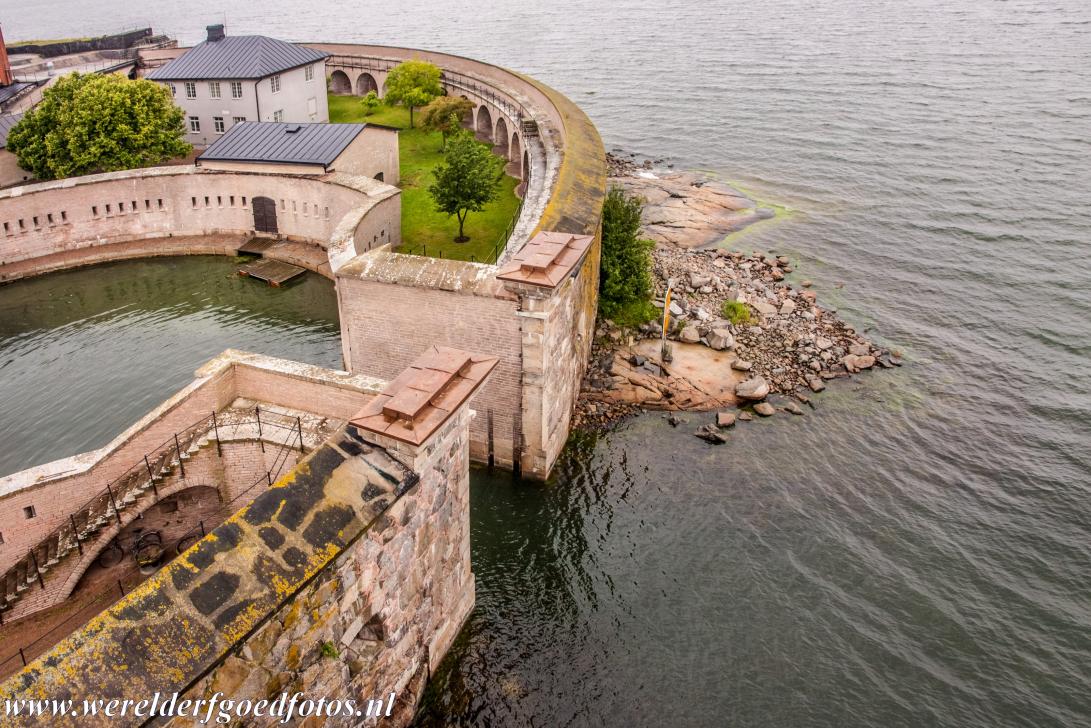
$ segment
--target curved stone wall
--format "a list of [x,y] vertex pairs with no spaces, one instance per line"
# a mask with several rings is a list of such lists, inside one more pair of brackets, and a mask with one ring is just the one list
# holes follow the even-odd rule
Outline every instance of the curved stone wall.
[[[18,187],[0,192],[0,281],[101,261],[166,254],[234,252],[234,239],[255,234],[251,200],[257,196],[271,197],[277,204],[278,223],[283,237],[327,249],[329,258],[341,261],[377,246],[400,241],[400,194],[395,188],[367,178],[338,174],[313,177],[202,170],[191,166],[170,166],[87,176]],[[328,276],[333,275],[325,254],[296,261]]]

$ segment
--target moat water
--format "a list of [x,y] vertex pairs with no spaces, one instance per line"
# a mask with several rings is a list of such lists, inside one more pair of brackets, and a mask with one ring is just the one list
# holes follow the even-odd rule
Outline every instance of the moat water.
[[[791,212],[742,236],[737,245],[787,253],[824,299],[880,341],[905,353],[909,366],[830,388],[808,416],[751,423],[715,449],[691,436],[700,418],[674,430],[656,416],[641,417],[600,438],[574,438],[552,481],[543,487],[477,472],[473,485],[473,556],[478,588],[477,609],[427,696],[421,725],[554,726],[1066,726],[1091,725],[1091,273],[1083,258],[1091,239],[1091,7],[1083,0],[944,0],[730,3],[540,0],[512,4],[423,1],[406,4],[335,0],[311,6],[271,0],[227,10],[228,32],[432,47],[499,63],[533,74],[573,97],[595,120],[607,145],[713,171]],[[202,0],[147,9],[113,0],[45,1],[5,9],[5,31],[10,37],[76,36],[149,22],[192,43],[205,23],[222,21],[224,3]],[[188,346],[188,330],[152,350],[124,345],[131,388],[155,402],[176,387],[160,374],[163,352]],[[323,363],[338,347],[304,326],[299,340],[275,334],[291,315],[270,297],[270,352]],[[112,412],[86,387],[80,415],[94,414],[103,430],[126,426],[132,415]],[[19,445],[45,455],[73,421],[59,419]],[[241,336],[262,319],[259,314],[209,349],[255,346]],[[76,368],[84,345],[51,359]],[[18,427],[49,414],[31,409]]]

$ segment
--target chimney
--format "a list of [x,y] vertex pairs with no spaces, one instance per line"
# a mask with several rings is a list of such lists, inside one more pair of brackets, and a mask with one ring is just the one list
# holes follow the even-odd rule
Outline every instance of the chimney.
[[223,23],[206,26],[207,36],[207,42],[215,42],[225,38],[224,27]]
[[7,54],[6,47],[3,39],[2,30],[0,30],[0,87],[11,85],[14,81],[13,75]]

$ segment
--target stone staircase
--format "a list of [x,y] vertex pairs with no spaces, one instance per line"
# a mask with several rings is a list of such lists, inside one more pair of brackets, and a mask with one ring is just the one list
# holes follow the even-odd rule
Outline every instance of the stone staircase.
[[521,130],[524,137],[526,138],[539,136],[539,129],[537,121],[532,119],[524,119],[521,123]]
[[301,448],[305,452],[314,449],[342,424],[323,417],[267,405],[260,408],[244,400],[238,400],[229,408],[192,425],[111,483],[105,490],[71,515],[68,522],[57,528],[0,577],[0,621],[29,589],[45,589],[47,577],[73,550],[83,554],[83,544],[90,542],[107,525],[121,522],[124,514],[149,497],[158,500],[158,486],[176,474],[184,476],[185,463],[203,449],[237,441],[261,441],[278,448]]

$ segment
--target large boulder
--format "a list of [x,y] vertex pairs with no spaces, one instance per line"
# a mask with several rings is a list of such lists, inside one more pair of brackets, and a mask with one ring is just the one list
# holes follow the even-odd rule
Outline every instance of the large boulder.
[[700,334],[696,326],[692,325],[686,325],[679,337],[682,342],[687,343],[694,344],[699,342],[701,338]]
[[709,333],[706,338],[709,346],[716,350],[725,350],[733,347],[735,342],[733,337],[729,330],[725,328],[714,328]]
[[775,408],[767,402],[761,402],[753,406],[756,413],[764,417],[774,416],[775,412]]
[[764,399],[770,393],[770,386],[762,377],[758,376],[737,384],[734,392],[739,399],[750,401],[759,401]]

